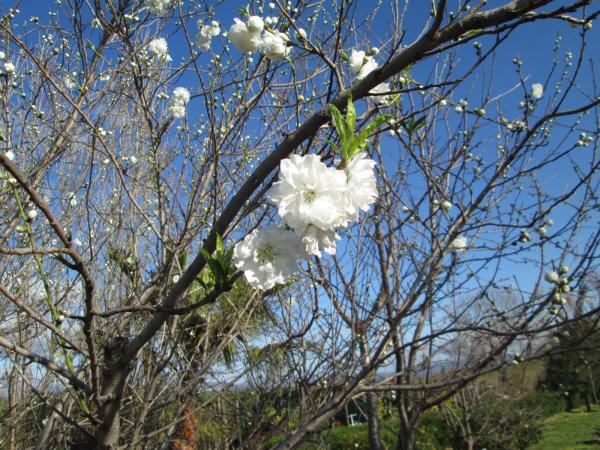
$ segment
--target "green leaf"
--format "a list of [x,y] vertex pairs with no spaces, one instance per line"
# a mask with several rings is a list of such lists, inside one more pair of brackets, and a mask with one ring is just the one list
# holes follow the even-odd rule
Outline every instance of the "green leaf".
[[359,152],[365,148],[368,143],[368,139],[373,132],[383,123],[387,122],[392,115],[385,114],[387,115],[380,115],[374,118],[359,134],[353,141],[351,146],[348,152],[348,159],[350,159],[354,156]]
[[336,154],[340,154],[341,155],[339,148],[335,143],[327,139],[324,140],[333,148],[333,149]]
[[249,17],[250,15],[249,5],[245,5],[247,6],[244,8],[237,8],[236,11],[239,14],[243,16]]
[[347,136],[347,126],[346,122],[338,108],[334,104],[329,104],[329,108],[332,119],[332,122],[340,138],[342,149],[341,155],[343,159],[346,159],[344,154],[345,154],[347,147],[347,143],[349,139],[351,140],[353,136]]
[[203,248],[200,251],[204,259],[208,265],[216,284],[219,284],[220,282],[222,271],[219,263]]
[[348,54],[342,49],[340,51],[340,56],[341,58],[344,62],[348,62],[349,60],[350,59]]
[[352,97],[350,94],[348,97],[347,103],[347,107],[346,120],[348,127],[351,131],[352,135],[354,136],[355,127],[356,121],[356,117],[357,117],[355,108],[353,104]]
[[223,252],[224,247],[222,237],[217,232],[216,239],[216,250],[218,254]]

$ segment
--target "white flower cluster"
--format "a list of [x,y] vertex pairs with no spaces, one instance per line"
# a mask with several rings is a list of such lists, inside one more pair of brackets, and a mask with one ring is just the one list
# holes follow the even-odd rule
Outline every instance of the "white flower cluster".
[[247,280],[255,288],[268,289],[279,283],[285,283],[297,269],[297,260],[314,255],[320,257],[323,251],[332,255],[336,252],[337,228],[347,226],[352,221],[357,219],[360,211],[367,211],[378,195],[374,170],[375,162],[366,157],[364,153],[358,153],[340,169],[326,166],[317,155],[293,155],[281,161],[279,179],[274,185],[269,198],[278,208],[278,212],[282,220],[292,231],[271,226],[264,230],[256,230],[237,245],[234,252],[235,264],[238,269],[243,270]]
[[5,71],[7,75],[11,75],[15,73],[16,69],[13,63],[11,62],[5,62],[3,65],[4,71]]
[[167,10],[169,6],[170,0],[145,0],[145,5],[148,10],[152,13],[158,15],[163,15]]
[[207,51],[210,49],[211,41],[213,37],[217,37],[220,33],[220,26],[218,22],[214,21],[209,24],[204,24],[200,19],[197,23],[198,29],[198,33],[196,36],[196,45],[198,45],[202,51]]
[[177,118],[184,118],[186,110],[185,108],[190,99],[190,94],[188,90],[182,87],[179,87],[174,90],[168,106],[169,111],[172,117]]
[[172,60],[168,52],[168,44],[165,38],[160,37],[153,40],[148,44],[148,50],[152,53],[154,57],[162,61],[168,62]]
[[[361,80],[378,67],[378,64],[371,55],[379,50],[373,49],[371,50],[370,55],[363,51],[359,51],[353,48],[348,61],[350,69],[356,76],[356,80]],[[378,85],[368,93],[373,96],[373,100],[376,104],[384,106],[390,103],[390,98],[387,93],[391,90],[390,83],[385,82]]]
[[289,55],[290,49],[288,45],[289,39],[286,34],[276,30],[265,30],[265,24],[262,18],[257,16],[250,16],[245,24],[238,18],[234,18],[234,23],[229,30],[228,37],[233,44],[240,52],[247,53],[254,52],[258,50],[271,60],[280,60],[285,58]]

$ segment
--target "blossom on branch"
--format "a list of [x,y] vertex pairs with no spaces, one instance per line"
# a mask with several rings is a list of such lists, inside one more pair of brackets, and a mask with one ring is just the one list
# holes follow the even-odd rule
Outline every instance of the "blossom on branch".
[[300,234],[302,249],[305,253],[305,257],[314,256],[321,257],[323,251],[331,255],[335,255],[336,251],[336,240],[340,240],[340,236],[333,230],[323,230],[313,225],[308,225]]
[[202,51],[207,51],[210,49],[211,41],[213,37],[217,37],[220,33],[220,27],[219,22],[213,21],[209,24],[204,24],[200,19],[197,24],[198,26],[198,33],[196,37],[196,45],[198,45]]
[[356,74],[356,78],[360,80],[366,77],[367,75],[378,67],[378,63],[370,56],[367,56],[364,51],[358,51],[353,49],[349,58],[349,65],[352,72]]
[[544,90],[544,89],[543,85],[539,83],[536,83],[531,85],[531,98],[535,99],[539,99],[543,96]]
[[349,219],[357,219],[360,211],[368,211],[370,205],[375,202],[378,194],[374,169],[376,162],[366,156],[365,152],[360,152],[349,161],[345,169],[347,180],[345,192],[345,208]]
[[268,58],[272,60],[278,60],[286,58],[289,54],[290,48],[287,44],[289,40],[286,34],[278,31],[269,32],[264,33],[260,47],[260,51]]
[[171,115],[175,118],[181,118],[185,116],[186,106],[190,99],[190,94],[187,89],[182,87],[177,87],[173,92],[168,108]]
[[279,214],[285,223],[296,230],[302,230],[311,224],[323,230],[332,230],[347,221],[344,206],[346,179],[344,172],[329,168],[323,163],[317,155],[291,155],[290,157],[281,161],[279,180],[275,183],[269,199],[277,205]]
[[299,247],[299,239],[293,232],[273,225],[266,228],[255,230],[235,246],[234,253],[234,263],[237,268],[243,271],[246,279],[253,288],[265,290],[270,289],[276,285],[285,283],[298,271]]
[[163,15],[167,10],[169,6],[170,0],[145,0],[145,5],[151,13],[158,15]]
[[171,58],[168,53],[168,44],[166,39],[162,38],[157,38],[151,41],[148,45],[148,50],[157,58],[166,62],[171,61]]
[[242,22],[239,18],[234,18],[234,23],[230,29],[228,35],[230,40],[238,51],[245,53],[253,52],[259,49],[262,42],[261,36],[261,32],[264,28],[264,22],[259,16],[251,16],[246,23]]

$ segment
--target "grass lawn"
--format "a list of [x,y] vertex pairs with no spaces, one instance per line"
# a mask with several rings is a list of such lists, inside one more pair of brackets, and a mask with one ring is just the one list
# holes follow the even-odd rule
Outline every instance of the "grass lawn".
[[542,440],[528,450],[600,450],[600,444],[584,443],[595,438],[597,442],[600,442],[600,411],[594,411],[590,413],[580,412],[571,412],[558,414],[547,419],[544,424]]

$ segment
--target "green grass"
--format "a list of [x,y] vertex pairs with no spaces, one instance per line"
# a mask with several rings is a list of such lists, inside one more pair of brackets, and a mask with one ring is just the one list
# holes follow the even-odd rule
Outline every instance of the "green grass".
[[555,415],[547,419],[544,423],[542,440],[528,450],[600,450],[600,444],[584,443],[587,441],[595,439],[600,441],[600,412],[594,411],[590,413],[580,412],[568,412]]

